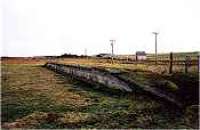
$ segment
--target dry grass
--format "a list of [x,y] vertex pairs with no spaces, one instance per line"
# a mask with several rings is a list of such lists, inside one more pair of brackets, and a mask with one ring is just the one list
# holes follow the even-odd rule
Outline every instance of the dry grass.
[[[119,64],[116,62],[115,64],[111,64],[111,60],[109,59],[83,59],[85,58],[77,59],[72,59],[62,58],[64,59],[59,59],[55,60],[55,62],[63,64],[79,64],[85,66],[101,67],[106,68],[111,68],[124,69],[122,70],[127,69],[133,70],[150,71],[156,73],[163,74],[167,74],[169,71],[169,66],[167,65],[154,65],[136,64]],[[174,65],[173,68],[173,72],[184,72],[185,70],[185,66],[183,65]],[[198,71],[198,66],[193,65],[188,68],[188,72],[191,73],[197,73]]]
[[[112,94],[106,91],[96,89],[94,85],[90,85],[74,79],[68,76],[62,76],[46,69],[40,66],[42,64],[46,61],[32,62],[25,64],[18,61],[4,61],[2,67],[2,124],[3,128],[170,128],[197,128],[199,125],[187,120],[189,119],[194,120],[191,116],[183,113],[178,110],[160,102],[146,95],[141,92],[130,95],[118,94]],[[123,70],[131,69],[134,70],[145,68],[144,66],[128,65],[119,65],[117,64],[113,65],[102,63],[95,61],[88,62],[86,59],[82,60],[78,59],[72,59],[66,60],[59,62],[70,64],[78,64],[110,68],[115,68]],[[197,121],[196,117],[195,121]]]
[[[89,104],[89,100],[85,97],[81,96],[78,94],[71,92],[67,89],[73,87],[73,85],[67,82],[72,82],[70,81],[65,80],[67,81],[62,80],[56,76],[53,72],[46,70],[46,69],[39,66],[29,65],[3,65],[2,68],[2,80],[3,78],[2,87],[2,103],[3,107],[2,107],[4,116],[2,118],[3,121],[8,121],[13,118],[13,119],[17,117],[18,116],[23,116],[23,114],[15,115],[19,106],[19,110],[22,107],[27,113],[40,109],[45,109],[45,111],[50,111],[54,109],[55,108],[61,108],[63,107],[72,105],[77,106],[82,106],[87,105]],[[14,112],[13,109],[8,105],[13,105],[17,108]],[[11,109],[11,112],[8,110]]]

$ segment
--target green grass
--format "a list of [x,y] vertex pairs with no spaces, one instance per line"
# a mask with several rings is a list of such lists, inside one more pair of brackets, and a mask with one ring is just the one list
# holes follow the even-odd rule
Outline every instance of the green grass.
[[107,91],[97,89],[95,86],[73,79],[69,76],[62,76],[46,69],[38,65],[2,65],[2,120],[3,126],[9,126],[9,123],[17,123],[17,126],[24,128],[196,128],[196,126],[191,122],[184,121],[188,118],[178,110],[160,102],[144,94],[140,93],[127,94],[111,93]]

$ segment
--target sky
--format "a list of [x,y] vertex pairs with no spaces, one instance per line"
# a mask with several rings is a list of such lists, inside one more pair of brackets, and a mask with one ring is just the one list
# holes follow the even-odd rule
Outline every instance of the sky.
[[154,53],[155,49],[154,48],[155,40],[152,32],[159,32],[158,39],[158,53],[198,51],[200,50],[200,0],[1,0],[0,21],[0,39],[1,43],[0,56],[29,56],[52,55],[59,55],[65,53],[78,54],[80,55],[85,53],[85,49],[87,49],[87,54],[90,55],[101,53],[111,53],[110,39],[115,39],[114,48],[114,54],[135,54],[136,51],[145,51],[148,53]]

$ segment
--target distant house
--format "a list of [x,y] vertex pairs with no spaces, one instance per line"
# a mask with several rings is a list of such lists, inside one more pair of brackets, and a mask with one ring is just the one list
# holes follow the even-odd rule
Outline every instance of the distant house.
[[146,54],[145,51],[137,51],[136,54],[136,60],[146,60],[147,56],[146,58]]

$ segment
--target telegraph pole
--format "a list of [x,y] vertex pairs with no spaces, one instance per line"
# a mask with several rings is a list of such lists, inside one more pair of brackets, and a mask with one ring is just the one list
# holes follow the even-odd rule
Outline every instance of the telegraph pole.
[[87,52],[87,50],[86,47],[84,51],[86,59],[88,59]]
[[155,36],[155,61],[157,65],[157,35],[160,33],[156,32],[152,32]]
[[87,49],[85,49],[84,52],[85,52],[85,56],[87,56]]
[[112,58],[111,56],[112,60],[112,65],[114,63],[113,59],[114,55],[114,42],[116,42],[116,40],[110,40],[111,44],[112,52]]

